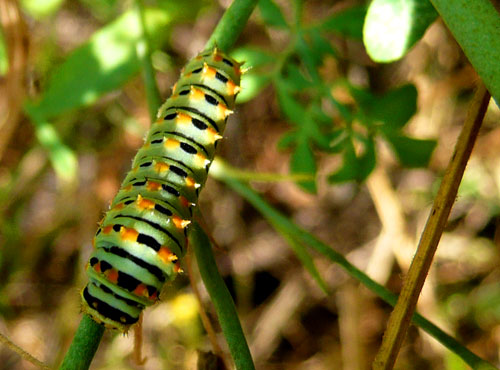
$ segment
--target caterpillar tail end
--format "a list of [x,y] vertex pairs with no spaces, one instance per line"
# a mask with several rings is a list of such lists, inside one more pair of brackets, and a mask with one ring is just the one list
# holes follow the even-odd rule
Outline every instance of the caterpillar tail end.
[[97,309],[99,303],[95,301],[91,304],[96,307],[90,307],[88,300],[87,302],[88,296],[87,286],[81,290],[80,294],[82,299],[81,311],[89,316],[97,323],[104,326],[107,329],[117,330],[125,334],[127,333],[133,324],[126,324],[113,320],[102,315]]

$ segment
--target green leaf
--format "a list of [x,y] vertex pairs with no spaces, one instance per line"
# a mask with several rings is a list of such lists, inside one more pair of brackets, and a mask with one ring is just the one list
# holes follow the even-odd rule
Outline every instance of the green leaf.
[[250,72],[242,76],[241,83],[241,92],[237,94],[236,103],[239,104],[244,103],[249,101],[255,98],[264,88],[270,84],[271,80],[270,76],[265,74],[255,73]]
[[281,109],[289,120],[294,123],[301,125],[306,119],[307,114],[305,110],[299,102],[295,100],[289,92],[287,84],[282,80],[277,79],[275,82],[276,84],[276,89],[280,106]]
[[391,144],[398,158],[403,166],[408,167],[426,167],[432,155],[432,153],[436,145],[436,141],[434,140],[417,139],[408,137],[400,134],[392,133],[394,134],[385,135],[387,139]]
[[428,27],[437,17],[437,13],[429,0],[374,0],[370,5],[367,13],[363,31],[363,40],[368,54],[374,61],[381,62],[391,62],[399,59],[405,55],[408,51],[423,35]]
[[[402,128],[416,112],[417,106],[417,91],[414,85],[408,84],[392,90],[381,96],[366,95],[358,100],[360,107],[365,115],[374,121],[380,121],[384,123],[384,129],[395,130]],[[353,95],[359,96],[359,94],[354,93]]]
[[242,47],[232,51],[231,55],[234,59],[239,61],[240,63],[244,62],[244,67],[250,67],[253,69],[269,64],[276,62],[277,56],[262,49],[254,47]]
[[[140,62],[137,57],[136,47],[140,36],[140,28],[135,12],[130,11],[95,33],[88,42],[74,51],[54,72],[48,82],[48,86],[37,103],[30,102],[30,111],[35,113],[41,119],[47,119],[80,106],[91,104],[103,94],[118,88],[138,72],[140,68]],[[178,4],[173,6],[171,12],[157,8],[147,9],[145,13],[146,22],[153,47],[158,47],[160,43],[164,41],[168,35],[167,27],[175,15],[175,7],[180,8]]]
[[279,7],[271,0],[258,0],[258,6],[260,10],[261,16],[263,20],[267,25],[278,28],[288,28],[288,25]]
[[498,106],[500,106],[500,75],[499,71],[500,49],[500,14],[493,4],[496,3],[490,0],[456,0],[452,1],[446,0],[432,0],[433,4],[454,36],[475,69],[483,81],[488,90],[494,98]]
[[320,26],[321,30],[330,31],[346,36],[361,40],[362,38],[362,33],[363,25],[366,13],[366,6],[362,5],[353,7],[340,11],[325,19],[325,20]]
[[6,74],[8,70],[9,65],[7,47],[6,49],[5,39],[2,30],[0,30],[0,75],[2,76]]
[[285,78],[287,82],[287,85],[294,89],[294,90],[299,91],[316,86],[312,82],[305,77],[298,67],[294,64],[288,64],[286,67],[286,74]]
[[[297,174],[309,174],[315,177],[316,171],[316,163],[314,155],[306,139],[299,140],[299,141],[297,146],[292,154],[290,165],[292,173]],[[315,181],[300,181],[298,184],[305,190],[311,193],[316,193],[316,185]]]
[[40,19],[48,16],[56,12],[60,7],[65,0],[21,0],[21,5],[23,9],[35,19]]
[[356,153],[352,140],[346,140],[344,145],[343,164],[339,170],[329,176],[328,181],[335,183],[345,182],[354,180],[360,182],[366,179],[375,167],[376,161],[374,142],[372,138],[363,138],[364,150],[362,154],[358,156]]

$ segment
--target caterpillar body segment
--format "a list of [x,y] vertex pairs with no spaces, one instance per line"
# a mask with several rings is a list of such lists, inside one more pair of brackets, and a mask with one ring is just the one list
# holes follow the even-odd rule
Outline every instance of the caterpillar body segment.
[[156,121],[152,126],[142,147],[134,158],[132,169],[125,178],[108,211],[101,222],[93,241],[94,250],[86,267],[89,282],[81,293],[83,311],[96,321],[110,328],[125,332],[137,321],[142,310],[156,302],[164,284],[175,277],[180,270],[179,261],[186,253],[187,232],[192,216],[192,208],[197,204],[199,193],[206,180],[209,167],[214,157],[217,143],[222,137],[228,116],[233,112],[236,95],[240,90],[240,64],[214,48],[202,53],[187,63],[169,98],[160,109]]

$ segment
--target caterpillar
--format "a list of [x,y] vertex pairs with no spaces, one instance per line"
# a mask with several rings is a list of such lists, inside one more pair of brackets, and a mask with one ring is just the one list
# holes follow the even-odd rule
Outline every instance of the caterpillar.
[[215,49],[203,52],[187,63],[172,90],[172,94],[160,108],[156,121],[149,130],[144,144],[133,160],[132,170],[127,174],[109,209],[102,220],[93,240],[94,248],[86,267],[89,282],[81,291],[82,311],[104,326],[125,332],[137,321],[143,309],[157,302],[163,285],[180,271],[179,260],[186,254],[187,232],[200,191],[206,180],[218,141],[222,136],[228,117],[232,112],[240,86],[241,69],[239,63]]

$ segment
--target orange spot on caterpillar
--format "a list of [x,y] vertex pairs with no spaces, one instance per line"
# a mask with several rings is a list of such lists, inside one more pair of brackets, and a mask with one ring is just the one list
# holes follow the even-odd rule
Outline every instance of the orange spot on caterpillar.
[[155,164],[155,168],[156,172],[160,173],[168,170],[169,169],[169,165],[161,162],[159,162]]
[[120,235],[122,240],[127,241],[131,241],[135,242],[136,241],[139,234],[135,229],[129,228],[122,226],[120,229]]
[[118,280],[118,271],[115,269],[110,269],[106,271],[105,270],[105,274],[108,280],[113,283],[116,284]]
[[122,189],[125,191],[131,191],[133,187],[132,184],[126,186]]
[[172,220],[177,228],[179,229],[183,229],[191,223],[191,221],[189,220],[185,220],[181,218],[178,216],[174,215],[172,218]]
[[151,300],[156,301],[158,296],[158,292],[156,291],[148,298]]
[[143,210],[146,209],[152,209],[155,207],[155,203],[153,201],[146,199],[145,199],[139,194],[136,201],[137,202],[137,206],[138,208]]
[[219,54],[217,49],[214,49],[213,56],[213,60],[216,62],[221,62],[223,60],[223,56],[220,54]]
[[164,145],[167,149],[175,149],[179,147],[180,143],[178,140],[167,138],[169,139],[165,140]]
[[100,262],[96,263],[93,267],[94,271],[98,272],[96,273],[101,273],[101,271]]
[[235,84],[232,80],[228,80],[226,83],[226,87],[228,91],[228,95],[233,96],[240,92],[241,91],[241,87]]
[[154,123],[155,124],[160,124],[165,120],[161,117],[157,119]]
[[191,86],[190,95],[191,93],[192,98],[196,100],[203,100],[205,95],[203,91],[193,86]]
[[186,177],[185,181],[187,186],[190,187],[195,187],[196,183],[195,180],[190,177]]
[[133,293],[138,296],[147,296],[147,289],[145,285],[141,283],[134,289]]
[[166,264],[176,261],[178,259],[176,255],[170,251],[170,249],[166,247],[162,246],[158,252],[157,253],[158,257]]
[[179,199],[182,206],[187,207],[191,204],[190,203],[184,196],[180,196]]
[[227,108],[224,104],[220,103],[219,103],[217,107],[218,108],[219,116],[222,121],[224,119],[235,112]]
[[190,72],[186,74],[186,75],[184,76],[188,78],[192,76],[192,73]]
[[105,234],[109,234],[112,230],[113,226],[111,225],[107,225],[109,226],[105,226],[102,230],[102,233]]
[[161,184],[157,182],[151,181],[147,181],[146,188],[151,191],[159,191],[161,188]]
[[223,136],[221,135],[215,130],[211,128],[208,128],[204,131],[207,133],[209,141],[212,143],[213,143],[218,140],[223,138]]
[[211,162],[209,160],[203,155],[199,153],[198,152],[195,156],[196,164],[200,167],[204,167]]
[[203,68],[202,77],[205,78],[210,79],[214,79],[216,75],[216,69],[211,67],[205,62]]
[[180,268],[180,264],[178,261],[174,266],[174,272],[177,273],[182,273],[183,271],[181,267]]
[[177,114],[176,121],[177,124],[187,124],[191,123],[191,118],[189,115],[180,112],[180,113]]
[[118,204],[114,206],[112,210],[116,211],[120,210],[124,208],[124,203],[118,203]]

